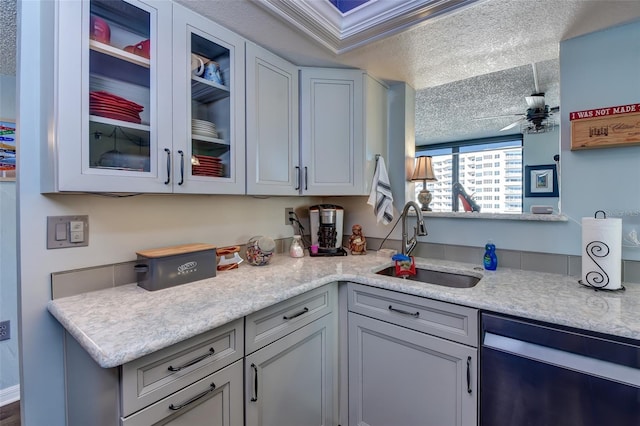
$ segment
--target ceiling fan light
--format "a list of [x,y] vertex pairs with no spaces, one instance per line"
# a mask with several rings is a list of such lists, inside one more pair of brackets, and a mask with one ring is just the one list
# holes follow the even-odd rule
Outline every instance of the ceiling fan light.
[[533,94],[533,95],[525,97],[528,106],[532,109],[544,109],[545,107],[545,101],[544,94]]

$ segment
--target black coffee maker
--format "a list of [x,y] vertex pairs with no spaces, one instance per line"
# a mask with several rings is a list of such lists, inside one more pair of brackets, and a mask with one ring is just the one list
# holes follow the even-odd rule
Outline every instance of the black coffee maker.
[[330,204],[315,205],[310,207],[310,215],[311,237],[312,245],[318,245],[318,255],[330,255],[341,256],[346,255],[346,251],[342,248],[343,228],[344,211],[342,207]]

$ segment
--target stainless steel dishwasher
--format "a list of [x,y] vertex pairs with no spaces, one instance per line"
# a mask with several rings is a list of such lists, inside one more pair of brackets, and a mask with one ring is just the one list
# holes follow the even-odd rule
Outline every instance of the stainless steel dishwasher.
[[614,338],[609,336],[537,322],[523,320],[495,314],[483,313],[481,319],[482,340],[480,362],[480,425],[486,426],[640,426],[640,342]]

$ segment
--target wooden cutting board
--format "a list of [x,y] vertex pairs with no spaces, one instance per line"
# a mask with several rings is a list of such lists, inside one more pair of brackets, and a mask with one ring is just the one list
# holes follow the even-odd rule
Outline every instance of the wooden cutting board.
[[194,252],[207,250],[216,249],[216,246],[208,244],[202,243],[193,243],[160,248],[152,249],[136,252],[137,255],[149,258],[156,258],[182,254]]

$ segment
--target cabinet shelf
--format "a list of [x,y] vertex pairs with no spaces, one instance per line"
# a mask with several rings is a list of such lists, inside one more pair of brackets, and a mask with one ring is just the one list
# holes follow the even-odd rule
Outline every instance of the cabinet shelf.
[[150,60],[146,58],[127,52],[123,50],[104,43],[99,42],[95,40],[90,40],[90,49],[97,52],[119,59],[123,60],[142,67],[146,68],[150,68]]
[[223,145],[229,148],[230,144],[230,143],[222,139],[215,138],[193,134],[192,135],[192,140],[197,143],[213,144],[218,145]]
[[211,103],[226,98],[230,97],[230,92],[228,87],[214,83],[214,82],[196,76],[192,76],[191,86],[192,90],[192,99],[198,102],[205,103]]
[[98,132],[109,133],[113,131],[113,127],[119,127],[126,130],[125,131],[128,135],[147,139],[151,129],[149,125],[133,123],[125,121],[116,120],[94,115],[90,115],[89,120],[92,125],[91,128],[93,132]]

